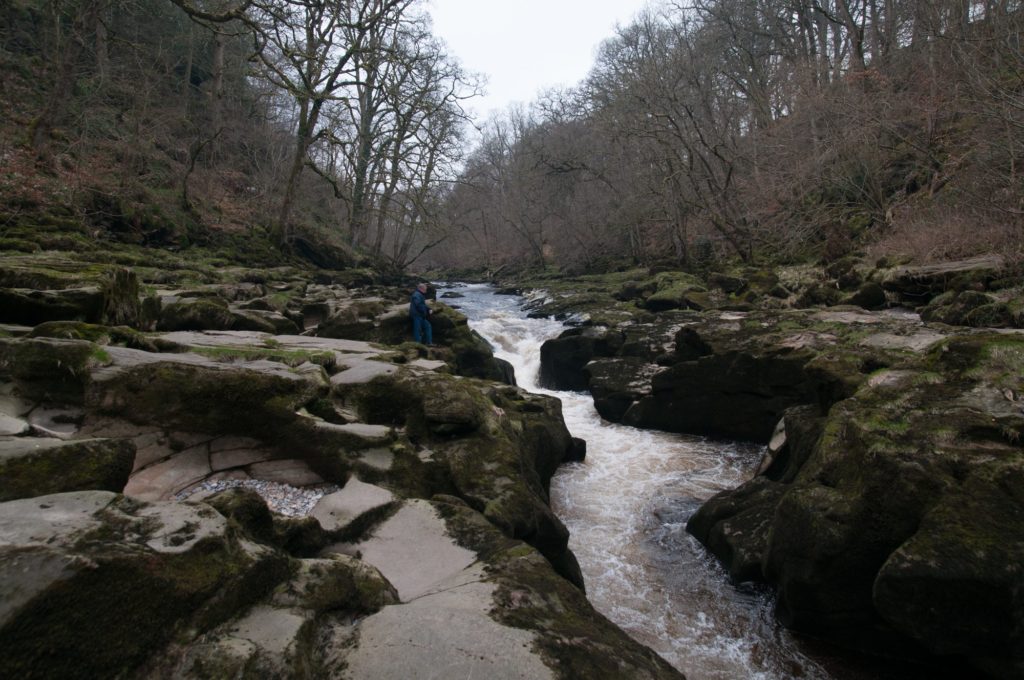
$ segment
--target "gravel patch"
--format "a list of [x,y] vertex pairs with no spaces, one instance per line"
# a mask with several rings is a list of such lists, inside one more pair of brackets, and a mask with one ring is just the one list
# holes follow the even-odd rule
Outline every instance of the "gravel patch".
[[175,500],[183,501],[199,494],[198,500],[209,495],[232,488],[241,487],[254,490],[264,499],[271,511],[289,517],[303,517],[309,515],[315,505],[323,496],[339,490],[338,486],[332,484],[309,487],[296,487],[282,483],[259,480],[209,480],[176,494]]

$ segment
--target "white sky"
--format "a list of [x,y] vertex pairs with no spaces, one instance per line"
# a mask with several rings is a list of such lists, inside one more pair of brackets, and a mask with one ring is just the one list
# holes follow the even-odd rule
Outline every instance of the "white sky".
[[478,125],[493,111],[502,111],[515,102],[532,102],[542,90],[555,86],[573,86],[585,77],[593,63],[597,48],[604,39],[612,36],[616,24],[626,24],[647,4],[647,0],[430,0],[425,4],[434,21],[434,33],[446,41],[450,53],[459,59],[466,70],[483,74],[487,77],[486,97],[469,99],[464,105],[476,114]]

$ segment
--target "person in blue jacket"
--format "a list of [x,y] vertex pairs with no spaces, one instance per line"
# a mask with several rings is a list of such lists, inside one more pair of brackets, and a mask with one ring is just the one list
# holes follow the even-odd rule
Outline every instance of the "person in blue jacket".
[[432,345],[432,327],[428,318],[432,312],[427,305],[425,299],[425,294],[428,286],[424,283],[419,283],[411,296],[410,303],[410,316],[412,320],[413,332],[413,338],[416,343],[423,342],[428,345]]

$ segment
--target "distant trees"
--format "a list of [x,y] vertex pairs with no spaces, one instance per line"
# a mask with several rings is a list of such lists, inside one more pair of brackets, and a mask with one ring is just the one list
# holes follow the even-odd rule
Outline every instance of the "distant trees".
[[[790,258],[817,251],[836,258],[868,239],[926,228],[935,240],[944,236],[921,221],[947,222],[929,210],[954,211],[1007,225],[1020,236],[1020,104],[1021,5],[1019,1],[819,0],[672,0],[644,13],[603,44],[589,78],[572,92],[552,94],[527,113],[492,122],[484,141],[469,160],[449,212],[463,243],[491,266],[503,259],[591,268],[614,256],[645,262],[667,259],[693,264],[712,256]],[[986,204],[969,196],[996,188],[999,199]],[[501,252],[479,245],[493,240],[500,232]]]
[[[475,85],[430,33],[429,21],[419,0],[19,0],[0,9],[9,24],[0,30],[2,47],[15,53],[38,53],[46,64],[38,110],[25,122],[27,144],[41,159],[53,153],[67,159],[69,129],[80,135],[74,158],[118,167],[123,183],[145,188],[128,202],[156,200],[163,191],[175,195],[183,219],[213,224],[224,219],[253,219],[272,232],[285,250],[329,232],[388,267],[405,267],[440,238],[438,208],[455,175],[464,118],[460,102],[476,93]],[[88,191],[125,199],[121,188],[99,185],[97,176]],[[159,177],[146,170],[160,165]]]

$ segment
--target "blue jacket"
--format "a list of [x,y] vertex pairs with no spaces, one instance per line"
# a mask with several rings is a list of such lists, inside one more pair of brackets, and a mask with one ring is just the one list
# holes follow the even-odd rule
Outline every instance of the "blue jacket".
[[418,289],[412,293],[410,301],[410,310],[409,312],[411,317],[428,318],[430,311],[426,304],[424,296]]

